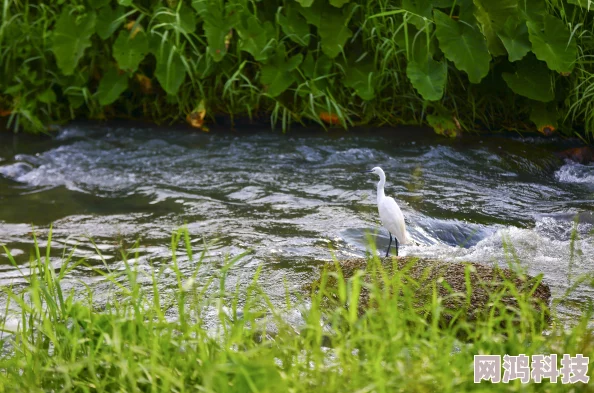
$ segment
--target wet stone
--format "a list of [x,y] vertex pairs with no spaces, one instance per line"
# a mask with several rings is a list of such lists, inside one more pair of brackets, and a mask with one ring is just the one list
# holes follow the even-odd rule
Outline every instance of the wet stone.
[[[428,316],[434,288],[437,292],[442,307],[441,322],[449,323],[454,318],[472,321],[493,311],[496,316],[502,311],[517,312],[517,297],[523,297],[532,307],[532,311],[538,314],[544,310],[547,320],[551,296],[550,287],[539,278],[504,267],[470,263],[446,262],[437,260],[414,257],[394,257],[379,260],[379,265],[362,258],[347,259],[337,262],[345,280],[352,278],[357,271],[363,271],[363,281],[381,287],[395,279],[396,274],[400,275],[402,286],[411,291],[416,302],[415,308]],[[377,306],[369,285],[362,285],[359,301],[359,314],[363,314],[368,308]],[[327,306],[337,305],[338,297],[333,295],[333,289],[336,289],[337,279],[332,274],[328,279],[325,302]],[[314,282],[304,286],[305,290],[316,292],[319,288],[320,281],[318,277]],[[323,266],[331,272],[337,272],[337,265],[332,262]]]

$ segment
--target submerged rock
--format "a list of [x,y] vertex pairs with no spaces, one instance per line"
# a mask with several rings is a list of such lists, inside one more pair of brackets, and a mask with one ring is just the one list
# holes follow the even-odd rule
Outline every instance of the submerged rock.
[[556,154],[561,158],[569,159],[582,164],[587,164],[594,161],[594,148],[587,146],[581,147],[568,149]]
[[[401,274],[402,282],[407,289],[413,291],[415,306],[421,313],[427,314],[435,288],[442,307],[441,318],[442,322],[449,322],[452,318],[470,320],[475,320],[481,315],[485,316],[490,313],[499,316],[503,309],[506,313],[511,310],[518,317],[517,305],[528,304],[532,306],[530,311],[539,314],[544,310],[547,320],[551,294],[549,286],[538,278],[506,268],[489,266],[476,263],[465,263],[449,262],[413,257],[397,257],[380,259],[381,267],[362,258],[339,261],[339,266],[343,276],[347,280],[355,275],[356,271],[363,271],[363,281],[384,287],[387,279],[394,278],[396,268]],[[364,285],[361,289],[359,304],[359,314],[364,313],[368,308],[373,307],[375,301],[369,287]],[[327,283],[328,292],[332,293],[332,287],[338,283],[335,277],[330,276]],[[315,292],[320,287],[320,278],[305,287]],[[330,263],[325,266],[330,271],[337,272],[335,263]],[[325,300],[336,303],[338,297],[330,296]],[[518,302],[519,296],[524,301]]]

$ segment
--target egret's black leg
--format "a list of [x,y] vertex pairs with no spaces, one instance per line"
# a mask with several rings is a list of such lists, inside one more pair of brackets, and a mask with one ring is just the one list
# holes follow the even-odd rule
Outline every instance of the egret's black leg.
[[392,236],[390,232],[389,231],[390,239],[390,240],[388,248],[386,252],[386,257],[390,256],[389,255],[389,252],[392,240]]
[[397,239],[395,236],[394,240],[395,240],[396,256],[398,256],[398,252],[399,244]]

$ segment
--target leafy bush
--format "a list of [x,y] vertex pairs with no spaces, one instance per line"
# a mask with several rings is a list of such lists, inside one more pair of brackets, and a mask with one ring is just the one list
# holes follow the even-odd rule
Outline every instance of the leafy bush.
[[528,119],[542,132],[558,129],[592,136],[593,129],[591,67],[593,15],[587,0],[498,0],[371,0],[362,3],[349,0],[167,0],[84,0],[49,2],[5,0],[0,31],[0,114],[9,115],[8,126],[41,132],[49,122],[82,117],[97,119],[118,116],[166,121],[189,118],[199,110],[248,117],[270,115],[274,123],[282,116],[284,128],[293,121],[311,120],[350,125],[366,123],[389,124],[429,122],[440,134],[457,135],[461,130],[486,129],[527,129]]

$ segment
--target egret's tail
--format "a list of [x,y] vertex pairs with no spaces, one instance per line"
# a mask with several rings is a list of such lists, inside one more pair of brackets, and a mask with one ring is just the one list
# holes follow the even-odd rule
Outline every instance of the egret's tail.
[[405,232],[405,238],[403,244],[414,244],[413,240],[408,231],[406,229]]
[[415,240],[411,237],[408,231],[406,233],[406,241],[404,244],[416,246],[421,246],[422,244]]

